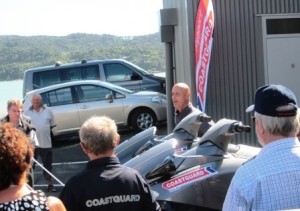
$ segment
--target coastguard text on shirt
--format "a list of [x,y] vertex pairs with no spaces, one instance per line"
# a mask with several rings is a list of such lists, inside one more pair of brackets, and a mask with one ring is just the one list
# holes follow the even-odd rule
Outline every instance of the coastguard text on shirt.
[[103,198],[88,200],[86,202],[86,206],[89,207],[105,205],[113,203],[120,203],[131,202],[135,202],[140,201],[140,195],[114,195],[116,196],[111,196]]

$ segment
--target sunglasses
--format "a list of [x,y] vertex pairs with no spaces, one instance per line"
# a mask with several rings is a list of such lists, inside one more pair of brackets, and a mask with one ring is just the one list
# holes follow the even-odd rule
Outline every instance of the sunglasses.
[[254,123],[255,123],[256,117],[255,116],[251,116],[251,118],[253,122]]

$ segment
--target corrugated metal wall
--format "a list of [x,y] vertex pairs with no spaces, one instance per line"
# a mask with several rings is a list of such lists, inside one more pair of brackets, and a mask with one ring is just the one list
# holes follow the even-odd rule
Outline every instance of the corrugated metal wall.
[[256,46],[261,38],[256,36],[261,34],[256,32],[257,29],[255,20],[257,15],[261,14],[300,13],[300,0],[214,0],[215,20],[215,27],[213,48],[210,67],[208,88],[206,113],[211,114],[215,119],[219,119],[223,117],[237,119],[252,126],[253,132],[249,135],[238,135],[234,142],[241,142],[247,144],[256,145],[254,127],[251,121],[250,114],[245,113],[245,109],[253,102],[254,94],[257,87],[261,86],[263,81],[262,74],[257,66],[260,59],[257,51]]
[[[264,14],[300,13],[300,0],[213,0],[215,15],[215,26],[213,47],[211,59],[207,91],[207,96],[206,113],[212,116],[215,121],[224,118],[229,118],[239,120],[251,126],[254,130],[249,134],[237,135],[233,143],[241,143],[253,145],[257,145],[254,127],[251,121],[250,114],[246,114],[245,110],[253,101],[255,90],[264,83],[263,75],[259,68],[262,58],[256,47],[260,45],[261,35],[257,28],[257,15]],[[173,6],[189,8],[186,4],[191,4],[194,10],[187,15],[195,17],[197,6],[197,1],[188,1],[177,0],[174,5],[174,0],[165,0],[164,5],[168,5],[168,2],[172,2]],[[183,38],[180,42],[192,43],[193,37],[193,33],[189,33],[189,37]],[[189,30],[195,23],[181,20],[182,23],[194,24],[185,28],[180,26],[181,30]],[[175,66],[183,66],[178,58]],[[177,81],[180,81],[180,76],[182,73],[175,74],[178,76]],[[179,54],[180,49],[176,49],[174,54]],[[194,67],[192,70],[185,69],[186,72],[193,72]],[[194,44],[190,44],[192,53]],[[175,40],[175,45],[183,45],[178,43]],[[195,76],[191,76],[192,81]],[[183,9],[179,7],[179,11]],[[184,55],[184,51],[180,53]]]

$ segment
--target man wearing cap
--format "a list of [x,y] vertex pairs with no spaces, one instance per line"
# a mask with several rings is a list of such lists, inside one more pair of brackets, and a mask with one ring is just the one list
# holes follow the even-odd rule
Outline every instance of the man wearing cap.
[[254,116],[256,133],[259,143],[263,146],[261,151],[255,158],[241,166],[235,174],[232,180],[223,205],[223,210],[287,210],[300,208],[300,145],[297,136],[300,127],[299,112],[296,98],[293,92],[284,86],[272,84],[261,87],[256,91],[255,98],[255,104],[249,107],[246,111],[254,111]]

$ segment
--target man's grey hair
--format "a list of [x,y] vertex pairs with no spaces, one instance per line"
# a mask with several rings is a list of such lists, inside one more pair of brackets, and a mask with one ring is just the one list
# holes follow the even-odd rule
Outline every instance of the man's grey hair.
[[300,127],[300,111],[298,107],[297,113],[295,116],[287,117],[274,117],[263,115],[257,112],[255,112],[255,116],[256,118],[261,120],[263,126],[267,133],[271,134],[272,135],[277,135],[287,137],[292,135],[296,135],[299,131]]
[[34,97],[38,97],[41,101],[42,100],[42,96],[38,93],[34,93],[32,96],[32,98]]
[[38,98],[40,101],[41,107],[43,105],[43,101],[42,97],[39,93],[35,93],[32,95],[32,99],[31,99],[33,102],[33,98]]
[[108,117],[104,116],[98,117],[100,116],[93,116],[84,122],[80,129],[79,133],[80,137],[80,141],[84,143],[85,147],[92,153],[96,155],[103,154],[112,149],[116,146],[116,140],[118,135],[117,131],[117,127],[114,121]]

